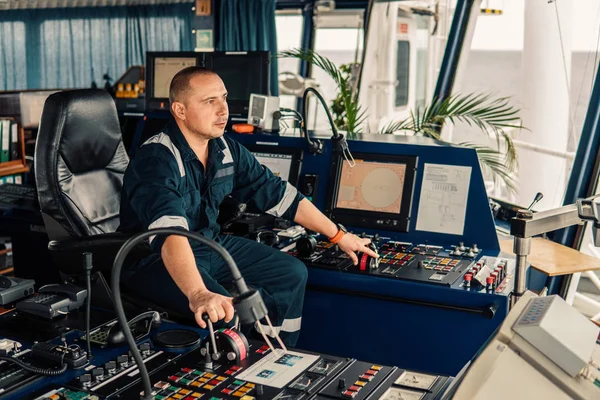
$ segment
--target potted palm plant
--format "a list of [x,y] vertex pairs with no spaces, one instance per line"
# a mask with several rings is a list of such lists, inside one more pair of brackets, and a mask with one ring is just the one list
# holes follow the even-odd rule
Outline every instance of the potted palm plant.
[[[495,182],[502,181],[510,191],[515,191],[516,187],[514,175],[518,167],[515,147],[507,130],[515,128],[521,129],[519,110],[512,106],[507,97],[495,98],[488,94],[457,94],[441,100],[434,99],[430,104],[421,109],[414,110],[407,119],[392,122],[382,128],[378,133],[385,134],[409,134],[429,137],[447,144],[440,136],[441,128],[445,123],[463,122],[479,128],[483,133],[496,139],[497,150],[488,146],[467,142],[453,144],[474,148],[477,152],[482,170],[491,172]],[[349,137],[361,132],[361,126],[368,115],[358,102],[358,91],[350,85],[351,78],[350,69],[345,66],[339,68],[327,58],[309,49],[293,49],[279,53],[278,57],[291,57],[307,61],[326,72],[336,82],[338,94],[331,107],[335,117],[335,122],[338,129],[347,131]]]

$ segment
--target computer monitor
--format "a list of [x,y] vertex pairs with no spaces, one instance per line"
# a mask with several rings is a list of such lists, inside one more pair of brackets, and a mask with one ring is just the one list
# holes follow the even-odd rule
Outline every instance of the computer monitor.
[[330,190],[326,207],[326,211],[333,220],[349,226],[407,232],[409,227],[409,219],[413,194],[415,170],[417,159],[413,156],[355,153],[353,155],[356,163],[353,167],[340,155],[336,160],[334,166],[335,178]]
[[187,67],[204,64],[202,53],[186,52],[147,52],[146,61],[146,111],[168,111],[170,107],[169,98],[169,89],[171,81],[176,73]]
[[245,145],[261,164],[269,169],[276,175],[295,186],[297,186],[302,159],[302,149],[265,145]]
[[247,52],[146,52],[146,111],[169,111],[169,86],[174,75],[182,69],[191,66],[201,66],[212,70],[220,76],[224,83],[228,92],[228,98],[229,112],[231,116],[246,119],[248,114],[250,97],[251,93],[269,95],[270,52],[266,51],[251,51]]
[[221,52],[207,53],[206,62],[206,67],[211,69],[219,75],[223,81],[228,92],[228,96],[229,112],[231,116],[243,118],[247,118],[249,110],[250,96],[252,93],[266,95],[270,94],[269,86],[270,66],[270,53],[266,51],[250,51],[248,52]]

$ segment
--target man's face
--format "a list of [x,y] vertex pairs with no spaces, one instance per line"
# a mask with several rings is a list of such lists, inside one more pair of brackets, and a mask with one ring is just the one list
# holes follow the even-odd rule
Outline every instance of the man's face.
[[193,77],[189,83],[190,90],[188,95],[180,102],[175,102],[174,107],[174,111],[177,117],[181,119],[184,125],[191,133],[207,139],[217,138],[223,135],[228,118],[227,92],[223,82],[216,74],[206,74]]

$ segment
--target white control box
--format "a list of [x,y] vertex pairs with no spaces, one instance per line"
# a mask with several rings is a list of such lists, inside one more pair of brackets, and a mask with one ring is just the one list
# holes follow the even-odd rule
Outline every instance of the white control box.
[[600,328],[570,306],[560,296],[554,295],[553,296],[532,298],[524,311],[514,324],[513,329],[517,334],[556,364],[570,376],[575,377],[589,363],[596,344]]

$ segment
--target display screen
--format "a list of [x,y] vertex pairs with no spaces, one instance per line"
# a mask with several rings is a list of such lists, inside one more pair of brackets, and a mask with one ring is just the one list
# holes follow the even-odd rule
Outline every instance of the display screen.
[[351,166],[341,155],[334,161],[335,181],[329,187],[327,203],[325,208],[331,219],[351,227],[408,232],[413,194],[417,157],[404,155],[367,153],[354,153],[355,164]]
[[302,159],[302,151],[300,148],[284,147],[278,145],[256,144],[246,144],[245,146],[255,157],[259,163],[269,169],[275,175],[295,186],[298,182]]
[[154,61],[153,98],[169,98],[169,92],[170,84],[174,76],[180,71],[185,68],[196,65],[196,57],[156,57]]
[[361,160],[356,160],[356,164],[353,168],[347,163],[343,163],[336,203],[336,208],[371,211],[397,214],[401,211],[403,190],[406,171],[406,164],[402,164],[378,162],[372,162]]
[[262,119],[264,118],[266,102],[266,98],[261,96],[253,96],[252,99],[250,114],[251,117]]
[[245,55],[230,55],[220,56],[214,54],[212,64],[212,70],[218,74],[223,81],[228,92],[228,99],[231,100],[249,101],[251,93],[267,94],[268,87],[263,86],[265,81],[268,85],[268,80],[264,76],[263,60],[259,57],[253,57]]
[[263,152],[252,152],[261,165],[266,167],[273,172],[274,175],[278,176],[284,180],[289,181],[291,171],[292,167],[293,156],[289,154],[265,153]]

